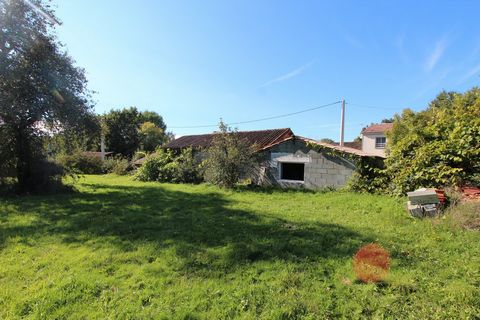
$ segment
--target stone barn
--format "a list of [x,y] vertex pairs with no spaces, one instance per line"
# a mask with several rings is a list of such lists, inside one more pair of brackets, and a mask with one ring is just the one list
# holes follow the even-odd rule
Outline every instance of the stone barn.
[[[339,154],[353,154],[359,156],[374,156],[357,149],[319,142],[312,139],[297,136],[288,128],[252,131],[239,131],[238,135],[252,145],[256,146],[260,156],[259,170],[253,181],[261,185],[272,185],[297,188],[318,189],[329,187],[339,188],[345,185],[355,170],[354,162]],[[217,133],[194,135],[183,136],[168,143],[164,148],[178,150],[190,147],[200,152],[209,146],[213,138]]]

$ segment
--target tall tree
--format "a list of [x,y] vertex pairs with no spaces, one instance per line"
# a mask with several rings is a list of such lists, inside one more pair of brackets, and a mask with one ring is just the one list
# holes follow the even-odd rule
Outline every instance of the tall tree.
[[87,82],[83,70],[75,66],[72,58],[67,55],[63,47],[55,36],[54,27],[58,23],[48,2],[40,0],[21,1],[15,0],[0,0],[0,118],[3,123],[1,141],[3,151],[14,163],[20,191],[25,192],[34,191],[40,182],[40,178],[46,176],[39,165],[46,160],[42,145],[44,133],[54,130],[68,130],[78,127],[79,122],[91,113],[92,105],[90,96],[86,86]]
[[142,147],[144,151],[149,152],[154,151],[157,147],[162,145],[166,141],[166,136],[163,130],[151,122],[144,122],[140,127],[140,131],[142,142]]
[[167,127],[164,121],[162,115],[161,117],[158,113],[151,111],[145,111],[140,113],[139,118],[139,122],[141,123],[150,122],[154,124],[157,127],[161,129],[165,132]]
[[139,129],[140,125],[140,115],[138,111],[134,106],[130,108],[125,108],[121,110],[111,110],[109,113],[105,114],[103,119],[106,129],[105,139],[108,150],[121,155],[131,158],[135,152],[139,149],[141,140]]

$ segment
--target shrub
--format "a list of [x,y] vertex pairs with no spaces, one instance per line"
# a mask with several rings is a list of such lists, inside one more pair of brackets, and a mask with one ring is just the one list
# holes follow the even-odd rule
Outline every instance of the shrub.
[[167,176],[165,167],[169,162],[173,161],[169,153],[168,153],[163,150],[159,150],[157,153],[147,156],[141,167],[138,170],[135,177],[137,180],[144,181],[159,181],[163,180]]
[[[28,193],[33,193],[37,194],[46,193],[55,193],[65,191],[70,191],[71,187],[62,184],[62,178],[69,172],[56,162],[39,157],[33,162],[29,169],[28,183],[29,187]],[[0,186],[0,192],[8,193],[14,191],[24,193],[16,178],[9,178],[4,181],[4,186]]]
[[71,155],[60,155],[57,159],[57,161],[66,171],[77,174],[99,174],[103,173],[104,168],[103,164],[103,160],[97,157],[93,156],[86,155],[80,152],[78,152]]
[[221,121],[219,126],[220,132],[214,138],[206,153],[206,158],[202,164],[204,171],[204,176],[205,180],[221,187],[232,188],[242,178],[248,178],[256,168],[255,153],[255,149],[246,141],[241,138],[236,131],[233,131]]
[[357,192],[380,193],[386,192],[390,188],[389,184],[390,180],[386,173],[383,159],[367,157],[358,157],[355,162],[355,171],[348,182],[346,189],[352,191]]
[[56,163],[52,161],[44,160],[35,162],[33,169],[35,172],[32,176],[34,177],[33,184],[36,188],[32,191],[40,193],[51,192],[55,192],[68,189],[68,187],[62,184],[62,179],[66,172],[61,166]]
[[356,162],[357,169],[348,186],[349,190],[402,195],[409,191],[422,187],[445,187],[466,184],[480,185],[480,88],[474,88],[462,94],[453,92],[442,92],[431,102],[426,110],[418,112],[407,109],[400,115],[395,115],[393,129],[388,134],[389,143],[387,152],[388,156],[384,164],[366,158]]
[[393,128],[389,135],[389,144],[388,157],[386,161],[388,175],[395,186],[394,193],[401,194],[419,187],[437,187],[467,183],[476,183],[480,174],[480,88],[474,88],[462,94],[453,92],[443,92],[436,97],[425,111],[417,112],[408,109],[403,111],[402,115],[396,115]]
[[192,148],[183,150],[180,154],[176,155],[170,150],[159,149],[156,153],[147,157],[143,164],[138,170],[136,175],[136,179],[142,181],[153,181],[179,183],[197,183],[201,181],[201,176],[199,172],[198,166],[193,154]]
[[119,175],[125,175],[129,172],[131,167],[130,162],[126,159],[119,157],[115,158],[107,158],[103,163],[103,172],[106,173],[113,173]]
[[112,173],[119,175],[124,175],[128,174],[130,167],[130,162],[126,159],[117,159],[115,166],[113,168]]
[[117,159],[112,157],[111,157],[104,159],[102,166],[102,171],[105,173],[112,173],[114,168],[115,167],[117,163]]
[[193,149],[189,148],[182,151],[175,159],[174,163],[176,164],[174,173],[174,177],[177,181],[175,182],[194,183],[200,183],[203,179],[200,172],[199,167],[198,161],[195,159]]

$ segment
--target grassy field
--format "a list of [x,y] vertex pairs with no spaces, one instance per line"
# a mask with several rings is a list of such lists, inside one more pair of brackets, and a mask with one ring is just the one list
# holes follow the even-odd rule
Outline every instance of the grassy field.
[[[0,318],[63,319],[298,319],[351,318],[480,319],[480,233],[451,228],[448,219],[416,220],[409,217],[401,200],[380,196],[336,192],[318,193],[297,192],[225,191],[205,185],[193,186],[134,182],[128,177],[104,176],[87,176],[75,184],[79,192],[69,194],[0,199]],[[392,260],[391,273],[384,283],[363,284],[356,281],[352,270],[352,256],[359,247],[370,242],[379,243],[391,252]]]

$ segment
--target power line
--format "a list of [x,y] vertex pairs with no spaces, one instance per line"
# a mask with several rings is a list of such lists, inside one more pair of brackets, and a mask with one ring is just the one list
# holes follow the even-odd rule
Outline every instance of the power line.
[[402,110],[407,108],[409,108],[405,106],[401,107],[386,107],[374,106],[370,106],[354,104],[347,102],[348,105],[363,108],[373,109],[386,110]]
[[[226,125],[235,125],[251,123],[270,120],[275,119],[286,117],[303,113],[313,111],[319,109],[328,107],[337,104],[341,103],[341,101],[337,101],[327,104],[326,104],[319,106],[301,110],[299,111],[285,114],[269,117],[245,121],[235,122],[229,123]],[[207,125],[185,126],[171,126],[168,128],[178,129],[195,128],[199,128],[216,127],[219,125],[217,124],[213,125]]]

